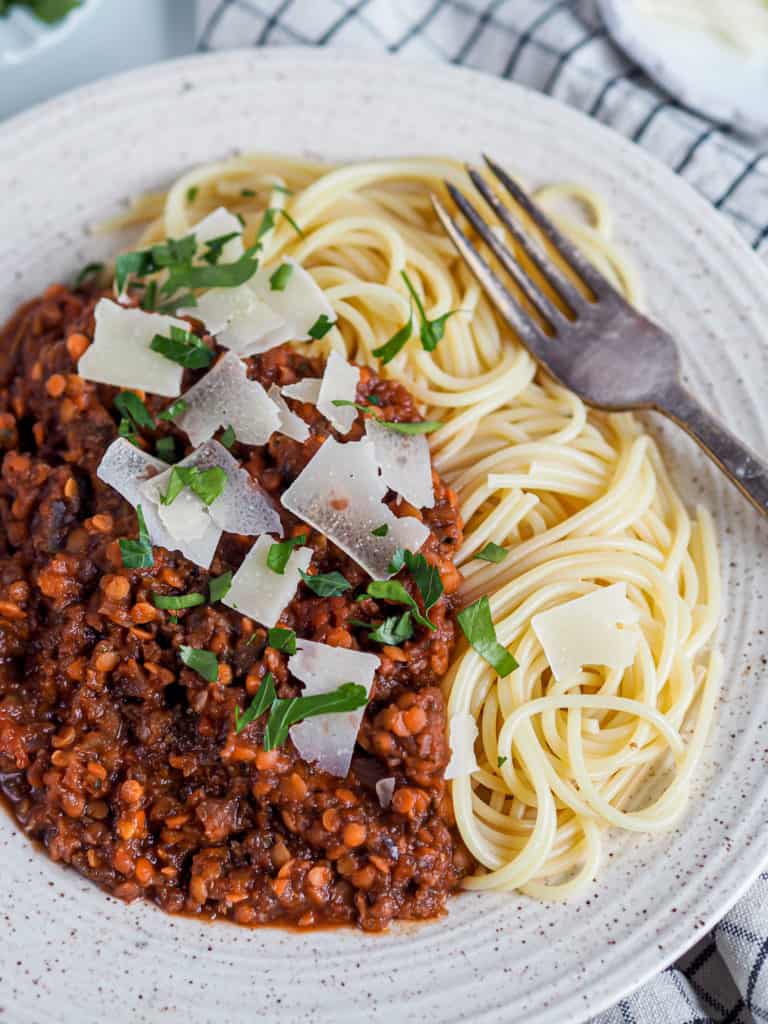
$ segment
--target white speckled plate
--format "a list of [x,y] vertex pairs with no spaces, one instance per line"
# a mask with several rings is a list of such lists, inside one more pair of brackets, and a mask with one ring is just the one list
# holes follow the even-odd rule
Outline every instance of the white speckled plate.
[[[688,814],[677,830],[661,837],[615,837],[597,883],[586,898],[563,905],[540,905],[519,896],[461,895],[443,921],[371,937],[349,930],[299,934],[274,929],[254,930],[169,917],[146,905],[123,906],[48,860],[0,816],[3,940],[0,946],[0,1016],[16,1024],[97,1022],[297,1022],[414,1024],[423,1020],[576,1024],[637,986],[691,945],[744,891],[768,853],[768,695],[766,691],[766,524],[718,476],[689,441],[666,428],[663,439],[677,477],[690,500],[706,499],[719,521],[728,613],[721,637],[728,667],[715,725]],[[449,151],[474,160],[483,148],[536,182],[568,178],[600,189],[616,213],[617,231],[646,279],[651,312],[675,332],[683,346],[687,381],[757,451],[768,450],[767,273],[730,227],[684,184],[633,146],[577,114],[504,82],[460,70],[297,50],[227,52],[149,68],[65,96],[0,127],[0,195],[5,200],[0,245],[0,316],[52,280],[107,252],[108,241],[89,236],[89,226],[120,207],[128,196],[168,181],[189,165],[246,148],[340,159]]]

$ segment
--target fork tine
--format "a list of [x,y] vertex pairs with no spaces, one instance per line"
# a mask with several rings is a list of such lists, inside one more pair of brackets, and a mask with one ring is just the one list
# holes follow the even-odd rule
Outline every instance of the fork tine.
[[564,259],[571,265],[598,296],[618,295],[613,286],[582,254],[577,247],[560,232],[553,223],[503,169],[486,155],[482,157],[491,171],[521,208],[527,213]]
[[472,225],[476,232],[491,249],[518,286],[540,315],[554,327],[563,320],[563,315],[544,295],[540,293],[522,270],[511,250],[497,237],[472,204],[454,185],[446,181],[445,185],[457,206]]
[[529,238],[516,222],[508,210],[482,177],[477,170],[468,166],[467,171],[474,185],[510,233],[515,241],[526,254],[549,284],[571,308],[574,313],[586,306],[588,301],[585,297],[562,272],[546,253],[542,247]]
[[526,347],[534,357],[542,361],[546,360],[546,349],[556,347],[530,316],[523,309],[515,298],[505,287],[494,272],[451,217],[437,196],[431,194],[431,200],[436,213],[449,237],[481,285],[504,317],[517,332]]

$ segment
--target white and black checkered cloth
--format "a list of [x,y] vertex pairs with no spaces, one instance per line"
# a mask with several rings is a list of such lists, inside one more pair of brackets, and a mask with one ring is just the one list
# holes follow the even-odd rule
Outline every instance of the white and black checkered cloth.
[[[251,45],[341,46],[402,55],[409,58],[441,60],[494,73],[546,93],[593,116],[644,147],[685,178],[731,220],[753,248],[768,260],[768,150],[684,108],[657,87],[612,44],[591,0],[199,0],[198,49],[205,50]],[[712,931],[676,964],[592,1022],[596,1024],[757,1024],[768,1020],[768,872]]]

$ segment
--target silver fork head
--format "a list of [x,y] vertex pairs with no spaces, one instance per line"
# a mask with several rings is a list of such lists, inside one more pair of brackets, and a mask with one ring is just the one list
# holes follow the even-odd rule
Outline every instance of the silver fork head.
[[[679,359],[676,345],[671,336],[632,308],[608,280],[589,261],[500,166],[486,157],[487,166],[514,202],[515,213],[505,206],[478,171],[467,168],[472,183],[557,300],[553,301],[542,290],[542,286],[528,274],[513,251],[458,188],[446,181],[446,188],[459,209],[514,282],[514,290],[509,289],[435,195],[431,196],[434,208],[452,242],[496,306],[538,363],[590,405],[612,410],[655,407],[660,394],[679,378]],[[546,244],[533,237],[520,222],[520,210],[535,224]],[[583,286],[579,289],[548,253],[547,244]]]

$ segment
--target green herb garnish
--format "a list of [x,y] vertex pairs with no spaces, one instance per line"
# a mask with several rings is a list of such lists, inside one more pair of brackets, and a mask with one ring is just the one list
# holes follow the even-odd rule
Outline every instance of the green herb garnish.
[[250,247],[236,262],[210,265],[194,265],[190,262],[172,267],[162,289],[163,294],[170,295],[182,288],[190,289],[226,287],[235,287],[244,283],[252,277],[258,268],[258,261],[254,256],[257,247]]
[[175,441],[173,437],[167,436],[158,438],[155,445],[156,451],[159,458],[168,463],[174,463],[177,457]]
[[489,598],[484,596],[460,611],[457,617],[462,630],[473,649],[483,657],[497,672],[500,677],[505,677],[518,667],[518,663],[509,651],[498,642],[490,610]]
[[136,508],[138,524],[138,540],[121,539],[119,543],[123,564],[127,568],[147,568],[153,566],[154,562],[152,546],[141,506],[139,503]]
[[330,320],[326,314],[321,314],[308,331],[309,336],[315,340],[321,340],[331,329],[334,325],[335,321]]
[[195,235],[188,235],[181,239],[171,239],[147,249],[124,253],[118,256],[115,265],[115,279],[118,293],[122,293],[130,276],[141,278],[163,269],[171,269],[191,264],[196,252]]
[[437,567],[427,561],[423,555],[405,550],[404,555],[405,565],[420,592],[426,613],[432,608],[444,592],[444,588]]
[[240,195],[243,197],[251,198],[256,196],[256,192],[253,189],[245,188],[241,190]]
[[220,436],[220,443],[228,450],[232,448],[236,440],[235,432],[232,426],[228,425]]
[[497,765],[498,767],[502,767],[504,763],[508,760],[507,756],[499,755],[497,757]]
[[297,537],[291,538],[281,542],[274,542],[270,547],[267,554],[266,563],[269,569],[278,574],[284,574],[285,567],[294,548],[305,543],[307,539],[307,535],[303,534]]
[[211,603],[215,603],[221,601],[226,595],[231,588],[233,575],[230,570],[217,577],[209,577],[209,594]]
[[233,239],[240,237],[241,232],[235,231],[224,235],[213,238],[205,242],[205,250],[202,255],[203,260],[209,264],[214,265],[218,264],[224,248],[227,243]]
[[248,708],[242,715],[236,706],[235,711],[235,733],[239,734],[258,717],[271,707],[276,698],[274,679],[269,671],[262,681]]
[[270,277],[270,289],[276,291],[284,291],[293,271],[293,266],[287,263],[283,263],[278,267]]
[[371,530],[371,535],[378,537],[383,537],[387,535],[389,531],[389,525],[385,523]]
[[146,287],[143,295],[140,301],[141,308],[146,311],[151,311],[155,310],[157,302],[157,281],[152,279]]
[[351,585],[342,574],[337,571],[325,574],[310,575],[299,569],[300,576],[307,587],[314,593],[321,597],[327,597],[338,596],[350,589]]
[[446,322],[450,316],[454,315],[459,310],[452,310],[430,321],[427,317],[421,300],[419,296],[405,271],[401,271],[401,276],[407,287],[417,308],[420,319],[420,337],[423,349],[427,351],[433,351],[444,336]]
[[372,598],[386,600],[394,603],[407,605],[411,609],[414,619],[422,625],[434,631],[436,627],[429,619],[422,614],[416,601],[400,582],[395,580],[387,581],[372,581],[368,586],[366,594]]
[[386,364],[392,360],[401,350],[412,336],[413,328],[413,307],[411,307],[408,321],[389,338],[387,342],[373,350],[372,354],[381,360],[382,364]]
[[280,627],[268,628],[268,645],[275,649],[291,655],[295,654],[297,649],[296,642],[296,632],[290,629]]
[[175,610],[198,606],[205,603],[205,595],[195,592],[181,595],[163,595],[155,593],[151,595],[153,604],[160,609]]
[[87,264],[80,270],[75,279],[75,289],[84,284],[88,280],[98,277],[104,269],[104,263],[100,262],[92,262]]
[[300,237],[305,238],[304,233],[300,227],[289,213],[283,209],[278,207],[268,207],[264,212],[263,216],[258,228],[256,237],[257,242],[268,232],[274,227],[277,215],[282,215],[293,228]]
[[114,400],[114,405],[123,416],[128,417],[139,427],[143,427],[150,430],[155,429],[155,424],[153,419],[141,399],[134,393],[130,391],[123,391],[116,396]]
[[187,666],[209,682],[215,682],[218,677],[218,660],[215,654],[210,651],[191,647],[183,644],[180,648],[180,658]]
[[391,431],[408,435],[414,435],[430,433],[435,431],[443,425],[441,421],[394,422],[384,420],[375,415],[376,408],[369,404],[357,403],[349,400],[339,399],[333,399],[332,404],[338,407],[351,407],[370,415],[383,427]]
[[133,422],[128,417],[122,417],[119,422],[118,429],[118,435],[128,441],[135,446],[140,448],[139,438],[136,432]]
[[214,354],[198,336],[172,324],[169,337],[157,334],[153,338],[150,344],[151,349],[186,368],[197,369],[208,367],[214,358]]
[[398,646],[413,636],[412,615],[411,611],[406,611],[400,616],[387,617],[383,622],[370,633],[368,639],[385,645]]
[[182,398],[178,398],[157,416],[159,420],[170,421],[187,410],[188,404],[186,400]]
[[278,699],[273,702],[264,736],[264,749],[268,751],[281,745],[287,738],[290,726],[302,720],[324,714],[349,712],[364,706],[368,700],[366,688],[356,683],[346,682],[331,692],[312,696],[287,699]]
[[223,491],[227,481],[227,473],[221,468],[216,466],[201,470],[193,466],[174,466],[170,473],[167,490],[160,498],[161,503],[169,506],[186,486],[203,501],[205,505],[210,506]]
[[187,203],[192,204],[195,200],[198,194],[199,190],[197,186],[192,186],[187,189],[186,194],[186,199]]
[[481,550],[474,555],[474,559],[487,561],[493,563],[499,563],[505,559],[510,552],[505,548],[492,542],[488,542]]

